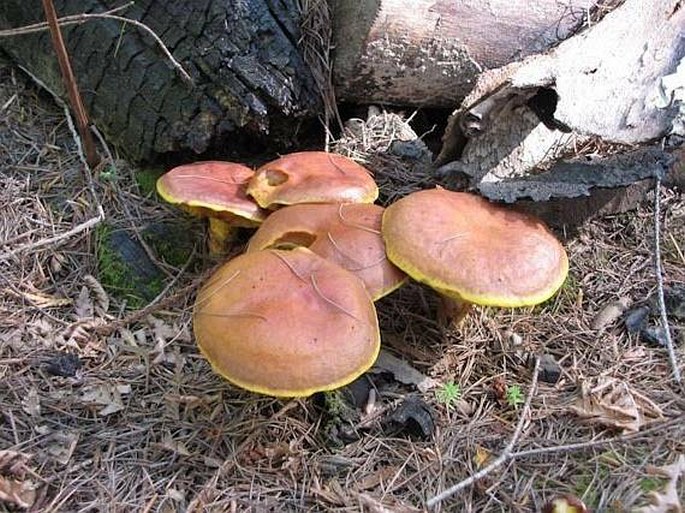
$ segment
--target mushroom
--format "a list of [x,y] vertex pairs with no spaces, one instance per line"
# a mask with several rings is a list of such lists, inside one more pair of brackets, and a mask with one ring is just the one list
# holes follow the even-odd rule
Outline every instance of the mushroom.
[[352,272],[362,280],[374,301],[392,292],[406,281],[406,274],[388,261],[380,231],[384,208],[378,205],[349,203],[323,204],[319,203],[287,206],[270,215],[253,235],[249,241],[247,252],[257,251],[269,248],[284,249],[302,246]]
[[288,154],[258,168],[254,176],[250,181],[247,191],[262,208],[276,209],[280,206],[302,203],[323,203],[338,202],[373,203],[378,196],[378,188],[368,170],[351,159],[337,154],[315,151]]
[[446,305],[453,310],[448,314],[455,323],[463,318],[472,304],[506,307],[518,307],[538,304],[550,298],[562,285],[568,272],[568,261],[564,248],[544,224],[533,216],[503,208],[475,195],[437,188],[412,193],[386,208],[382,224],[382,232],[389,259],[414,279],[430,286],[447,298]]
[[156,184],[159,195],[168,202],[177,205],[192,214],[209,219],[209,249],[212,254],[223,254],[226,242],[230,239],[235,227],[256,227],[266,218],[267,212],[260,208],[246,193],[247,182],[255,175],[253,170],[241,164],[217,161],[204,161],[175,167],[160,177]]
[[354,380],[371,367],[377,357],[380,347],[380,337],[375,308],[361,280],[348,271],[304,248],[296,248],[290,251],[280,250],[257,251],[240,255],[221,266],[198,293],[193,314],[193,327],[197,344],[216,372],[234,384],[248,390],[278,397],[302,397],[343,386]]

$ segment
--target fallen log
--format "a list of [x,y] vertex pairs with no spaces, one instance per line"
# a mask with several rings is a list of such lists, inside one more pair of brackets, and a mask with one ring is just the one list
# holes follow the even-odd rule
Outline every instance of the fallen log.
[[374,103],[436,107],[449,107],[459,103],[472,88],[476,77],[482,72],[548,49],[571,35],[585,23],[591,10],[603,2],[592,1],[556,0],[493,2],[482,0],[416,0],[409,2],[402,0],[335,0],[332,4],[334,59],[334,81],[338,98],[355,103]]
[[[116,14],[149,27],[158,36],[191,78],[192,84],[182,78],[150,35],[133,24],[110,18],[95,18],[62,28],[82,96],[92,119],[107,139],[134,160],[147,159],[164,152],[188,149],[200,154],[213,144],[225,144],[231,135],[233,149],[237,149],[236,136],[244,135],[237,141],[275,139],[292,142],[295,124],[303,117],[316,115],[320,108],[319,93],[297,47],[299,36],[299,11],[295,0],[253,0],[241,2],[214,0],[138,0]],[[60,96],[65,97],[54,52],[47,31],[0,37],[0,45],[22,66]],[[40,0],[3,0],[0,10],[0,29],[16,28],[43,21]],[[111,0],[63,0],[54,2],[59,16],[86,13],[102,13],[122,4]]]
[[[274,139],[292,143],[299,119],[316,117],[322,108],[320,87],[330,69],[314,69],[303,60],[300,23],[311,14],[307,9],[328,8],[323,0],[192,0],[140,0],[115,13],[133,22],[100,17],[62,27],[68,50],[90,116],[110,142],[136,161],[166,152],[187,149],[200,153],[212,145],[227,145],[235,150],[245,141]],[[602,2],[570,0],[542,0],[534,4],[521,0],[493,5],[482,0],[403,2],[399,0],[336,0],[331,3],[332,27],[320,26],[318,47],[312,52],[321,68],[328,66],[329,35],[332,28],[335,51],[335,79],[340,99],[357,103],[376,102],[423,106],[452,106],[468,92],[481,71],[548,48],[576,31],[587,18],[587,9]],[[0,45],[24,68],[58,94],[64,93],[47,33],[33,33],[0,37]],[[40,0],[4,0],[0,15],[0,29],[16,28],[41,21]],[[119,5],[112,0],[62,0],[55,2],[59,16],[102,13]],[[193,83],[184,80],[157,43],[139,24],[152,30],[189,75]]]

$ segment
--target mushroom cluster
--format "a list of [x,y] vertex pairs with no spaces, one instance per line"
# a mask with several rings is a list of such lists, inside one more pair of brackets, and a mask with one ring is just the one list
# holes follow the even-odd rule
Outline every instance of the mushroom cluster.
[[373,204],[378,195],[378,187],[366,168],[343,156],[321,152],[303,152],[286,155],[255,170],[237,163],[203,162],[174,168],[159,179],[156,187],[163,198],[195,215],[209,218],[209,253],[222,256],[234,227],[254,227],[261,225],[250,241],[246,252],[222,264],[198,293],[193,314],[193,328],[197,344],[216,372],[232,383],[247,390],[275,396],[294,397],[334,389],[351,382],[373,365],[380,349],[380,337],[374,301],[400,286],[407,276],[387,260],[381,233],[382,207]]
[[374,302],[401,286],[410,277],[437,290],[455,323],[463,317],[471,304],[514,307],[536,304],[550,298],[562,284],[568,270],[567,253],[540,220],[493,204],[477,196],[438,188],[411,193],[386,208],[374,204],[379,191],[369,171],[347,157],[323,152],[302,152],[286,155],[255,170],[237,163],[203,162],[174,168],[158,180],[159,195],[193,214],[210,218],[209,251],[220,256],[234,227],[257,227],[244,253],[222,264],[199,291],[192,316],[196,343],[215,371],[233,384],[254,392],[283,397],[300,397],[340,387],[353,381],[373,365],[380,349],[380,336]]

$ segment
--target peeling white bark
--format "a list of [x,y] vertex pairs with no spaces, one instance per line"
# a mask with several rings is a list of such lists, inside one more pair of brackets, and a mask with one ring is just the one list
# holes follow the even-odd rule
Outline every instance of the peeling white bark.
[[[685,89],[685,66],[681,64],[685,55],[685,4],[680,0],[627,0],[624,4],[587,30],[563,42],[553,50],[482,74],[474,89],[451,118],[438,161],[442,175],[459,172],[470,176],[472,187],[488,182],[487,190],[494,191],[493,183],[527,175],[549,167],[571,148],[590,137],[599,137],[606,141],[635,145],[647,143],[681,129],[683,122],[683,96]],[[542,88],[553,89],[558,96],[552,119],[545,124],[539,122],[527,103]],[[515,193],[525,197],[535,197],[535,191],[517,188]],[[573,188],[567,187],[559,196],[573,195]],[[502,197],[513,198],[502,183]],[[557,130],[554,125],[564,128],[568,133]]]

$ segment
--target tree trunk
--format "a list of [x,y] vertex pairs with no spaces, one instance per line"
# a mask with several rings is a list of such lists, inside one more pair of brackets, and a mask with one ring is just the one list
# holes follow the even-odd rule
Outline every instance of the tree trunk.
[[[135,160],[152,158],[155,154],[187,149],[200,153],[213,144],[221,144],[231,134],[292,138],[297,117],[316,115],[320,107],[319,94],[297,48],[299,33],[299,13],[295,0],[256,0],[238,1],[216,0],[137,0],[133,5],[115,14],[142,22],[158,35],[192,78],[192,85],[182,79],[150,35],[133,25],[110,19],[96,19],[62,28],[83,98],[92,119],[109,140]],[[22,66],[63,97],[65,93],[48,32],[0,38],[0,45]],[[44,21],[40,0],[2,0],[0,11],[0,28],[11,28]],[[111,0],[57,0],[55,4],[59,15],[102,12],[122,4]]]
[[332,7],[334,34],[334,80],[338,98],[354,102],[373,102],[402,105],[451,107],[459,103],[472,88],[476,78],[481,72],[545,50],[569,36],[585,22],[588,10],[599,2],[571,0],[511,0],[505,3],[482,0],[333,0]]

